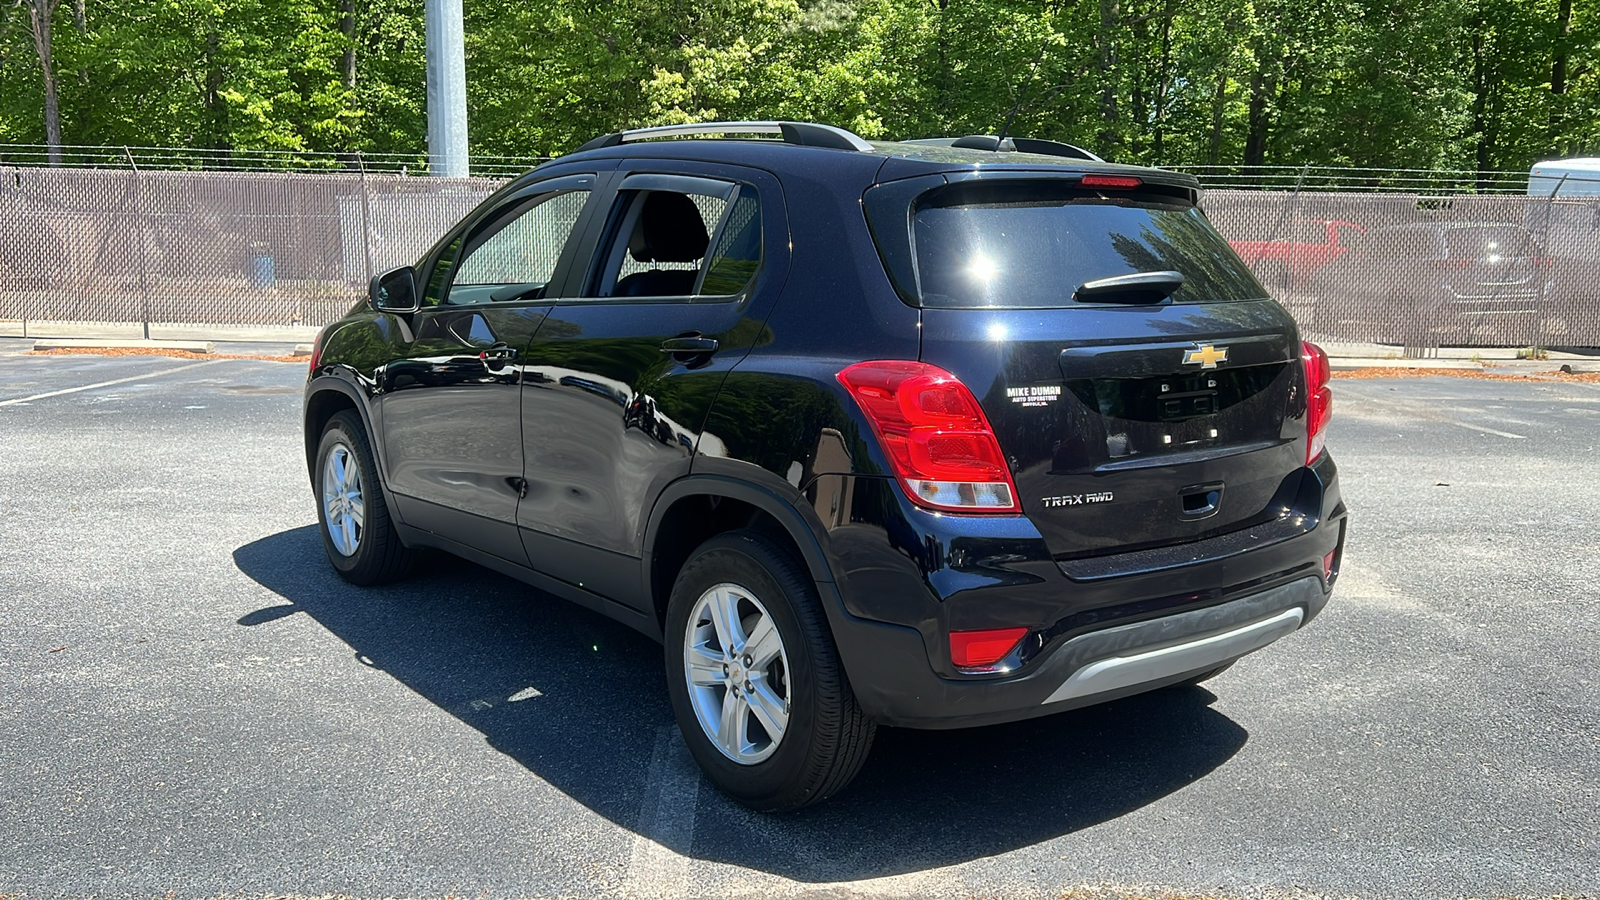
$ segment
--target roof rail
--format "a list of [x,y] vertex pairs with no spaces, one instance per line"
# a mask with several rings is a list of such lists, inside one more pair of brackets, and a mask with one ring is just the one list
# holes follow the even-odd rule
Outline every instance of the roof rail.
[[1061,142],[1020,137],[1007,137],[1002,140],[992,135],[971,135],[957,138],[936,138],[911,140],[904,143],[919,143],[996,152],[1011,151],[1072,158],[1103,162],[1103,158],[1081,147]]
[[738,121],[734,122],[713,122],[651,127],[612,133],[590,140],[578,148],[577,152],[616,146],[621,144],[661,138],[669,138],[700,135],[731,135],[742,134],[781,135],[784,143],[797,145],[857,151],[871,151],[872,145],[853,133],[837,127],[822,124],[782,121]]

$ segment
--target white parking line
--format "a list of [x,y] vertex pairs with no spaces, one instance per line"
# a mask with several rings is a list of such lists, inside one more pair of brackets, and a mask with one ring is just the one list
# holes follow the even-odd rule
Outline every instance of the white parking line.
[[160,371],[122,378],[76,387],[42,393],[30,396],[0,401],[0,407],[25,403],[57,396],[121,384],[136,381],[147,380],[215,363],[222,360],[205,360]]
[[690,859],[688,855],[693,838],[701,774],[675,725],[666,725],[658,732],[622,894],[627,897],[675,897],[684,895],[688,889]]
[[1443,420],[1464,428],[1510,439],[1526,439],[1527,436],[1503,431],[1452,419],[1443,419]]

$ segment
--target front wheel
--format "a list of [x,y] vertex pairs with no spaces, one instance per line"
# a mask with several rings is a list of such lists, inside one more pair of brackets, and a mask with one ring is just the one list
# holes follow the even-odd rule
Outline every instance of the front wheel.
[[326,554],[337,572],[348,582],[360,585],[374,585],[394,581],[410,570],[412,554],[401,542],[390,519],[371,448],[360,418],[351,410],[333,414],[324,429],[316,455],[316,487],[320,529]]
[[815,590],[804,568],[768,538],[748,530],[715,536],[699,548],[681,570],[671,593],[666,622],[666,663],[671,704],[688,747],[709,779],[738,802],[758,811],[788,811],[823,800],[850,783],[866,759],[876,728],[856,703]]

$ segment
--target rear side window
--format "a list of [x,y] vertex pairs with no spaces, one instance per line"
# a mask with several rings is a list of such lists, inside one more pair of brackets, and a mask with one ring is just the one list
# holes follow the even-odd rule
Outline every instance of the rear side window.
[[710,253],[699,294],[711,296],[723,296],[739,293],[751,280],[760,266],[762,243],[759,199],[754,189],[746,185],[741,187],[738,194],[727,210]]
[[[606,297],[721,297],[739,294],[752,281],[761,265],[762,229],[759,197],[754,187],[708,179],[667,176],[634,178],[653,189],[629,190],[625,182],[608,224],[609,235],[594,284],[587,296]],[[670,190],[675,185],[693,186],[694,190]]]
[[962,184],[924,196],[913,209],[911,233],[918,291],[923,306],[946,308],[1043,308],[1073,305],[1073,293],[1086,282],[1137,273],[1175,270],[1185,275],[1185,282],[1171,297],[1177,303],[1256,299],[1268,296],[1254,277],[1195,207],[1163,196],[1115,196],[1042,181],[985,185]]

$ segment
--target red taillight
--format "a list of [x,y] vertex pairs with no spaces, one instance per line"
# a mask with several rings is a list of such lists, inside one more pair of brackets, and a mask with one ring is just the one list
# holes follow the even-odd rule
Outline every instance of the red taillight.
[[1028,629],[1023,627],[972,631],[954,631],[950,633],[951,658],[954,665],[961,668],[975,668],[992,666],[1008,654],[1027,633]]
[[310,376],[314,377],[318,368],[322,351],[323,343],[323,332],[319,330],[315,338],[309,360],[308,372]]
[[1108,175],[1085,175],[1079,182],[1080,186],[1087,187],[1118,189],[1134,189],[1142,186],[1142,181],[1139,177]]
[[980,406],[968,388],[946,370],[920,362],[887,360],[862,362],[844,369],[837,376],[865,413],[907,495],[918,504],[934,509],[970,512],[1020,512],[1013,480],[996,438]]
[[1324,350],[1311,342],[1303,342],[1303,361],[1306,375],[1307,419],[1308,444],[1306,454],[1306,464],[1311,466],[1323,453],[1327,426],[1331,418],[1332,407],[1331,372],[1329,358]]

